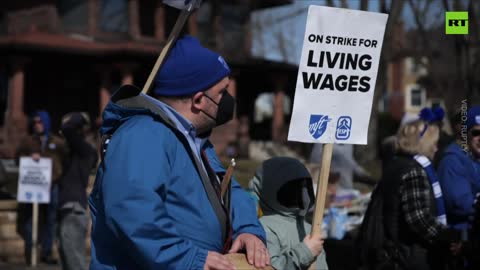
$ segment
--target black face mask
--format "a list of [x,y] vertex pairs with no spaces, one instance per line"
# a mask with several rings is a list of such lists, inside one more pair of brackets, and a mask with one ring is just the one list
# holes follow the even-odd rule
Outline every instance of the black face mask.
[[205,94],[203,95],[212,101],[218,107],[216,119],[209,114],[203,111],[206,115],[215,121],[216,126],[219,126],[233,119],[235,104],[235,99],[226,91],[225,91],[222,96],[219,102],[215,102],[212,98]]

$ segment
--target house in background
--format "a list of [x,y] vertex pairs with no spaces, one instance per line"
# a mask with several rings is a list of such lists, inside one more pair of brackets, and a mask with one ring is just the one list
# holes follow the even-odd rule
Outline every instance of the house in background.
[[[16,187],[18,169],[11,158],[20,139],[27,131],[27,116],[37,109],[46,109],[51,113],[54,130],[58,128],[62,115],[73,110],[88,112],[91,118],[96,120],[97,128],[101,121],[101,114],[113,91],[123,84],[133,84],[142,87],[178,15],[178,11],[163,5],[161,0],[24,0],[20,1],[3,1],[0,5],[0,60],[0,105],[0,189],[7,183]],[[250,136],[255,133],[251,126],[256,97],[275,83],[278,89],[287,89],[286,80],[275,78],[291,66],[276,65],[250,57],[248,26],[250,13],[254,10],[291,3],[285,0],[212,0],[203,2],[201,8],[192,15],[186,27],[187,32],[199,38],[203,44],[222,53],[233,70],[229,91],[238,99],[236,119],[215,130],[212,136],[217,152],[224,154],[230,145],[235,144],[243,155],[249,155]],[[15,201],[0,200],[0,265],[4,262],[18,262],[23,260],[23,242],[15,232]],[[13,189],[8,189],[8,193],[14,194]]]
[[[426,67],[429,63],[426,57],[417,57],[406,49],[406,39],[404,25],[403,23],[398,23],[395,28],[394,42],[397,53],[396,57],[388,63],[387,72],[387,87],[380,105],[380,111],[389,113],[393,119],[401,123],[417,117],[422,108],[440,106],[448,113],[446,105],[442,97],[433,93],[421,85],[420,81],[429,75]],[[451,125],[448,117],[445,117],[443,122],[445,131],[451,133]]]
[[[87,111],[98,125],[101,121],[101,112],[108,102],[113,91],[123,84],[133,84],[142,87],[178,15],[178,11],[162,4],[161,0],[26,0],[5,2],[0,5],[0,58],[5,60],[0,62],[0,158],[12,157],[19,140],[27,131],[27,116],[39,108],[51,112],[54,129],[58,128],[61,116],[70,111]],[[211,0],[203,2],[201,7],[190,18],[186,27],[187,32],[199,38],[202,43],[224,55],[233,70],[232,80],[229,89],[238,99],[237,119],[220,128],[212,136],[221,155],[229,143],[236,142],[239,136],[249,137],[251,131],[249,127],[255,100],[261,89],[270,88],[276,71],[283,68],[250,58],[248,26],[250,13],[257,9],[292,3],[287,0],[256,1],[252,0]],[[279,83],[286,83],[282,78]],[[240,122],[244,127],[239,129]]]

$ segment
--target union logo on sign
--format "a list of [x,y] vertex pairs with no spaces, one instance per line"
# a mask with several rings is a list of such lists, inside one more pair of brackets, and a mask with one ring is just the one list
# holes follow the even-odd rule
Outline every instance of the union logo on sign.
[[332,120],[331,118],[328,118],[328,115],[311,115],[310,117],[309,128],[309,132],[315,140],[319,138],[323,135],[326,130],[328,122]]
[[33,196],[34,195],[30,192],[26,192],[25,195],[26,199],[30,201],[31,201],[31,200]]
[[352,125],[352,121],[351,117],[347,116],[340,116],[337,122],[336,139],[339,140],[346,140],[350,137]]

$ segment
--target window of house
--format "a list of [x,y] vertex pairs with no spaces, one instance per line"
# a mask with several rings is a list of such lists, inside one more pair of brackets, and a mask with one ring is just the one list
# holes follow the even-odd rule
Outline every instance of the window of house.
[[436,101],[432,102],[431,108],[433,109],[438,108],[442,108],[441,103],[440,101]]
[[416,74],[419,70],[419,64],[417,60],[418,59],[411,59],[411,70],[410,70],[412,74]]
[[421,89],[417,87],[411,89],[411,106],[422,106],[422,89]]
[[[128,32],[128,27],[129,23],[128,16],[128,0],[102,0],[101,3],[99,16],[100,16],[99,22],[100,26],[100,30],[106,32],[117,32],[124,33]],[[142,16],[142,14],[139,15]]]
[[58,3],[57,8],[62,24],[63,30],[69,32],[86,33],[88,30],[88,6],[87,1],[81,0],[59,0]]
[[155,24],[154,17],[157,4],[157,1],[147,0],[143,0],[139,2],[139,14],[140,32],[142,36],[152,37],[154,36],[155,28]]

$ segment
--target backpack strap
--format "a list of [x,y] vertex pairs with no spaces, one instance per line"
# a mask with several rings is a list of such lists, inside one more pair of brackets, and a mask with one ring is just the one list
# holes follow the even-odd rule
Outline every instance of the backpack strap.
[[[112,101],[121,106],[134,109],[147,109],[151,112],[153,117],[164,124],[174,132],[176,136],[183,145],[194,165],[201,179],[205,191],[219,222],[221,229],[222,239],[226,240],[227,236],[228,218],[228,214],[224,209],[222,204],[218,197],[207,173],[198,157],[193,152],[186,138],[176,127],[173,121],[155,104],[145,96],[139,95],[141,90],[135,86],[129,85],[124,85],[112,97]],[[116,130],[115,130],[110,134],[106,134],[102,136],[102,163],[107,151],[108,145]]]

